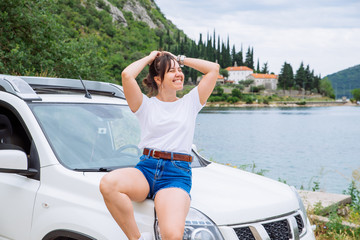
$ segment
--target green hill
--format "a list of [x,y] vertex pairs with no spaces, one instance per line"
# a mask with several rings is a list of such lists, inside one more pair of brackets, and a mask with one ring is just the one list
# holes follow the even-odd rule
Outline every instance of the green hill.
[[343,96],[350,98],[352,97],[351,92],[351,90],[356,88],[360,88],[360,65],[357,65],[338,72],[327,76],[327,77],[331,82],[334,89],[336,93],[336,98],[340,98]]
[[0,2],[0,73],[4,74],[27,75],[39,75],[78,78],[79,74],[84,79],[117,82],[121,79],[120,73],[128,64],[153,50],[163,48],[166,44],[177,48],[187,38],[184,33],[168,20],[164,16],[153,0],[5,0]]
[[[223,69],[233,65],[235,60],[239,64],[246,64],[253,65],[253,48],[249,47],[245,60],[242,50],[236,53],[234,45],[231,50],[228,37],[226,42],[221,42],[220,37],[215,34],[207,34],[206,39],[200,34],[198,43],[190,39],[170,21],[165,18],[154,0],[0,0],[0,73],[18,75],[35,75],[76,78],[80,76],[84,79],[121,83],[121,72],[129,64],[156,49],[170,51],[176,55],[181,54],[191,57],[201,58],[216,62],[217,60]],[[186,67],[183,69],[187,81],[195,82],[201,74],[195,70]],[[136,80],[140,81],[147,74],[144,70]]]

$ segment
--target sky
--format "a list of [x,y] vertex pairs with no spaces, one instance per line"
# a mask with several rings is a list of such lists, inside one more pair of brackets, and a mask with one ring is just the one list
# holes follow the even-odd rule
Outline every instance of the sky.
[[216,41],[218,35],[225,44],[229,35],[230,47],[235,46],[237,52],[241,50],[241,45],[245,54],[249,46],[254,48],[255,69],[259,58],[260,69],[266,61],[270,71],[279,74],[285,62],[290,63],[295,73],[302,61],[305,66],[309,65],[316,75],[325,76],[345,69],[360,64],[360,0],[155,0],[165,17],[170,20],[190,38],[198,42],[200,32],[205,40],[208,33],[212,36],[215,29]]

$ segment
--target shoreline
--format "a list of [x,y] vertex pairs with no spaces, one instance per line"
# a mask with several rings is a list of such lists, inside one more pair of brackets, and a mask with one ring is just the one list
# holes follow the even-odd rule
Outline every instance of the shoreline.
[[252,103],[252,104],[241,103],[237,103],[233,104],[226,102],[207,102],[205,106],[210,108],[214,107],[218,108],[225,107],[236,107],[240,108],[253,107],[265,108],[282,107],[318,107],[349,106],[359,106],[358,104],[349,102],[305,102],[307,103],[303,105],[301,104],[296,104],[302,101],[297,101],[299,102],[274,102],[267,104]]

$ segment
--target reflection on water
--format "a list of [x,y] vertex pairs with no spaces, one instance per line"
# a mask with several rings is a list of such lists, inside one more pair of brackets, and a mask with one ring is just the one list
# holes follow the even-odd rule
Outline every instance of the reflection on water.
[[258,169],[270,170],[264,175],[276,179],[286,180],[288,184],[294,185],[298,188],[302,186],[306,189],[311,189],[315,181],[320,182],[320,188],[327,191],[340,193],[348,187],[353,170],[360,168],[360,148],[358,144],[360,133],[360,107],[334,107],[304,108],[206,108],[202,110],[197,119],[194,142],[205,157],[210,158],[217,162],[241,165],[255,163]]

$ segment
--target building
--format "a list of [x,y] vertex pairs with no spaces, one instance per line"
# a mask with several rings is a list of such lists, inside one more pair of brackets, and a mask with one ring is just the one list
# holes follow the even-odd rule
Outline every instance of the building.
[[272,74],[264,74],[254,73],[247,76],[246,80],[252,80],[254,81],[253,85],[256,86],[264,85],[265,89],[276,90],[277,88],[278,79],[278,75]]
[[224,77],[222,75],[218,75],[217,82],[217,83],[224,84]]
[[227,81],[233,81],[238,84],[240,80],[241,81],[247,80],[246,79],[246,77],[253,73],[253,69],[250,68],[246,66],[235,66],[231,67],[227,67],[226,69],[228,72],[229,73]]

